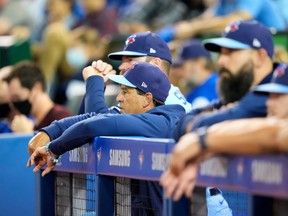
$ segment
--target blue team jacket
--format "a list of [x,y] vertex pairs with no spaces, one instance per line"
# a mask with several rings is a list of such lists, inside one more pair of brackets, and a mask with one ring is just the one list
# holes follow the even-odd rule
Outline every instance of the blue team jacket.
[[181,116],[185,114],[185,110],[179,105],[166,105],[162,106],[159,106],[145,113],[139,114],[106,114],[88,113],[62,119],[58,121],[55,121],[48,126],[39,130],[47,133],[52,141],[50,147],[52,152],[58,155],[60,155],[67,151],[74,149],[90,141],[94,136],[140,136],[158,138],[173,138],[173,130]]
[[[163,106],[159,106],[145,113],[132,115],[130,114],[105,114],[89,113],[72,117],[65,118],[58,121],[54,121],[51,125],[40,130],[46,132],[52,141],[50,145],[51,151],[56,154],[60,155],[67,151],[78,147],[90,141],[93,137],[102,135],[109,136],[141,136],[155,138],[173,138],[173,131],[181,116],[185,114],[185,111],[183,107],[179,105],[165,105]],[[133,180],[137,182],[138,187],[131,188],[132,192],[132,203],[134,208],[132,208],[133,215],[138,214],[141,210],[141,215],[162,215],[163,211],[162,206],[162,198],[163,194],[162,189],[158,182],[137,180]]]

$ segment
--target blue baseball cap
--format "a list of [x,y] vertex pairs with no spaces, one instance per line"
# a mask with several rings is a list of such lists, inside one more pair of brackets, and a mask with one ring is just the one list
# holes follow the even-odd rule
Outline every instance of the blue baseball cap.
[[145,93],[150,92],[153,96],[153,98],[157,99],[163,102],[165,101],[168,95],[171,85],[169,80],[167,76],[161,71],[159,67],[153,65],[146,62],[140,62],[132,65],[130,67],[125,73],[124,75],[108,75],[109,79],[119,84],[138,89]]
[[111,59],[116,60],[121,60],[122,56],[148,56],[157,57],[166,60],[171,63],[172,63],[172,56],[169,48],[165,41],[160,38],[157,34],[149,32],[142,32],[131,35],[127,38],[125,42],[125,45],[122,51],[111,53],[107,56]]
[[216,52],[220,52],[220,48],[222,47],[234,49],[255,49],[257,50],[262,48],[266,50],[270,58],[273,58],[274,52],[274,47],[272,34],[270,30],[259,22],[252,20],[254,21],[239,21],[233,22],[226,27],[222,36],[223,37],[204,40],[203,43],[206,49],[210,51]]
[[281,64],[277,66],[273,73],[272,79],[270,83],[259,85],[255,87],[254,87],[253,91],[255,92],[264,93],[271,93],[288,94],[288,65],[286,64]]
[[173,60],[173,65],[179,65],[183,64],[184,61],[191,59],[196,59],[202,57],[206,58],[207,59],[211,59],[211,55],[209,51],[205,49],[205,48],[201,42],[202,41],[194,39],[192,40],[185,41],[180,49],[179,53],[179,57],[174,62]]

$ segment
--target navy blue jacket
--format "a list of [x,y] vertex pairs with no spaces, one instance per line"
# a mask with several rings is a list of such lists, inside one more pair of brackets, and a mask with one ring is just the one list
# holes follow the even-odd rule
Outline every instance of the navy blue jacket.
[[[179,123],[176,127],[174,133],[174,137],[177,142],[180,137],[186,133],[186,129],[189,124],[193,121],[192,131],[194,131],[200,127],[205,126],[210,126],[217,123],[227,120],[238,119],[242,118],[265,117],[267,114],[266,101],[269,95],[262,94],[258,94],[250,92],[241,99],[234,107],[226,109],[226,110],[197,115],[199,112],[199,108],[196,113],[193,110],[189,113],[182,117]],[[269,83],[272,77],[272,72],[262,80],[260,84]],[[274,64],[274,69],[276,66]]]
[[45,131],[49,136],[52,141],[50,147],[52,152],[58,155],[60,155],[67,151],[74,149],[90,141],[93,137],[98,136],[140,136],[158,138],[173,138],[173,130],[181,116],[185,114],[185,110],[179,105],[165,105],[163,106],[159,106],[145,113],[139,114],[105,114],[89,113],[81,115],[65,118],[58,121],[55,121],[47,127],[41,129],[41,131]]
[[[65,118],[59,121],[55,121],[49,126],[40,130],[46,132],[52,141],[50,145],[50,148],[53,153],[60,155],[67,151],[74,149],[90,141],[94,136],[141,136],[155,138],[173,138],[173,131],[181,116],[185,115],[185,111],[183,107],[179,105],[166,105],[162,106],[159,106],[145,113],[132,115],[130,114],[103,114],[89,113],[72,117]],[[132,215],[138,214],[141,210],[141,215],[163,215],[162,205],[163,206],[162,200],[163,192],[161,187],[158,182],[139,180],[132,180],[134,187],[131,188],[132,192]]]

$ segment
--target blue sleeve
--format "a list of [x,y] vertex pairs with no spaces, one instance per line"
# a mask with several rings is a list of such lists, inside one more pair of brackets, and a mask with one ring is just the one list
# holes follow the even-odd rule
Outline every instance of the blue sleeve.
[[211,102],[206,106],[201,108],[197,108],[193,109],[188,113],[181,118],[179,122],[176,126],[174,130],[174,134],[173,135],[175,140],[178,141],[182,135],[183,136],[186,132],[186,129],[189,124],[194,121],[195,121],[196,117],[198,118],[200,113],[203,112],[210,112],[215,109],[218,109],[223,105],[221,101],[220,100],[216,100]]
[[104,93],[105,86],[104,85],[104,81],[102,77],[100,76],[92,76],[87,79],[86,84],[85,106],[85,112],[89,113],[92,112],[101,113],[105,113],[109,110],[108,109],[105,102]]
[[47,133],[51,140],[53,140],[57,138],[62,135],[63,132],[70,127],[75,124],[86,119],[88,119],[94,117],[101,118],[105,116],[108,116],[109,114],[104,115],[104,114],[91,113],[88,113],[80,115],[74,116],[73,116],[61,119],[61,120],[54,121],[48,126],[41,129],[39,130],[44,132]]
[[211,113],[205,114],[196,119],[193,125],[192,131],[193,131],[198,128],[204,126],[210,126],[216,123],[223,122],[221,121],[236,119],[245,118],[264,117],[267,115],[267,111],[266,106],[267,95],[259,95],[252,93],[250,93],[244,97],[235,107],[214,113]]
[[153,115],[153,118],[150,118],[151,114],[144,113],[146,114],[132,115],[126,114],[120,115],[116,115],[108,117],[103,116],[102,118],[93,117],[75,124],[68,129],[64,131],[62,135],[58,138],[52,141],[50,146],[53,153],[60,155],[68,151],[81,146],[85,144],[90,141],[93,137],[98,136],[133,136],[156,137],[163,138],[167,137],[168,131],[170,134],[170,128],[169,124],[164,116],[158,115],[160,116]]

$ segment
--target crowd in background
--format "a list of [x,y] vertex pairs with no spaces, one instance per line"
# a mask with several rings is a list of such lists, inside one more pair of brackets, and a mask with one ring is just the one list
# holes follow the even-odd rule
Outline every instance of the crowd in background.
[[[225,47],[215,51],[215,46],[203,46],[203,40],[211,37],[220,36],[224,29],[228,33],[239,27],[230,23],[241,20],[255,20],[269,28],[274,35],[287,33],[288,25],[288,18],[287,14],[288,4],[287,0],[164,0],[26,0],[0,0],[0,45],[10,35],[14,42],[25,42],[29,44],[29,49],[24,51],[29,53],[30,58],[15,62],[0,69],[0,116],[2,120],[0,124],[0,133],[13,132],[33,132],[51,124],[55,120],[74,115],[79,113],[81,103],[87,89],[88,77],[83,77],[83,69],[98,60],[97,64],[111,64],[116,72],[120,73],[125,64],[125,54],[119,67],[119,61],[114,61],[112,55],[108,59],[108,54],[122,49],[126,38],[133,40],[133,34],[149,31],[154,32],[168,44],[173,58],[170,71],[166,73],[171,83],[180,89],[194,111],[210,104],[219,99],[228,103],[238,101],[240,105],[234,107],[241,107],[241,103],[247,105],[246,94],[254,84],[248,83],[246,89],[237,82],[230,81],[231,86],[225,85],[219,81],[219,67],[230,66],[228,61],[224,62],[224,56],[229,56],[233,60],[230,48]],[[265,73],[271,72],[270,67],[271,60],[280,63],[288,63],[287,47],[283,46],[275,46],[275,54],[268,46],[266,55],[269,66]],[[105,97],[107,106],[116,105],[115,99],[120,90],[118,85],[110,83],[105,86]],[[178,140],[191,126],[184,120],[176,130]],[[194,129],[202,124],[209,124],[209,117],[194,121]],[[249,43],[252,50],[257,46],[254,41]],[[240,62],[234,56],[235,66]],[[258,73],[263,75],[261,71],[254,70],[254,75]],[[234,95],[226,90],[235,90]],[[243,107],[238,109],[239,113],[243,112]],[[184,119],[191,120],[189,114]],[[252,68],[240,68],[244,71]],[[248,52],[244,46],[240,48]],[[248,59],[247,64],[254,60]]]
[[[46,92],[49,97],[50,103],[62,105],[68,109],[71,115],[77,114],[82,98],[85,93],[85,83],[82,76],[82,71],[85,66],[90,65],[92,61],[100,59],[109,63],[117,69],[118,62],[107,58],[108,53],[121,49],[126,37],[134,33],[149,31],[157,33],[161,38],[169,44],[173,57],[173,63],[169,76],[170,82],[179,88],[193,108],[204,106],[219,97],[216,86],[218,77],[217,72],[216,55],[207,51],[201,44],[201,40],[210,36],[220,35],[224,27],[232,21],[246,19],[254,19],[269,27],[274,34],[280,34],[286,31],[288,26],[288,17],[284,10],[288,5],[285,0],[258,0],[249,5],[246,0],[236,0],[232,1],[220,0],[170,0],[166,1],[146,0],[128,0],[122,1],[110,0],[0,0],[0,42],[6,36],[12,36],[14,41],[28,41],[31,59],[26,59],[42,73],[45,79],[41,91]],[[15,102],[13,98],[6,99],[12,91],[6,80],[15,65],[9,65],[1,69],[1,88],[7,89],[5,96],[1,102],[4,111],[3,115],[10,126],[4,127],[2,132],[21,132],[15,127],[21,120],[13,117],[18,113],[26,115],[31,114],[30,119],[34,125],[29,127],[32,131],[36,123],[32,113],[24,113],[14,105],[15,110],[7,115],[7,101]],[[106,97],[108,105],[113,105],[119,89],[113,84],[106,86]],[[287,62],[288,58],[286,47],[276,47],[274,58],[279,62]],[[21,100],[16,97],[16,102]]]

